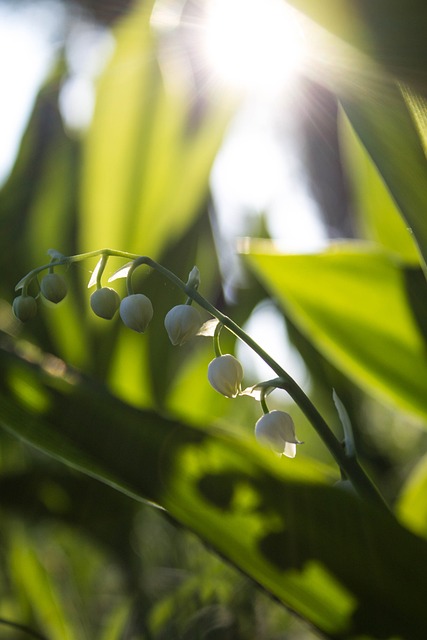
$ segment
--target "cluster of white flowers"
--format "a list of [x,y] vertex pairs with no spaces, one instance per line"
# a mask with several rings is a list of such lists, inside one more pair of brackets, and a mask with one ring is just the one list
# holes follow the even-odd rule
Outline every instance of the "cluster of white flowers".
[[118,294],[114,289],[107,287],[100,287],[91,295],[90,302],[91,308],[96,315],[102,318],[109,320],[113,318],[118,308],[121,319],[124,324],[129,328],[139,333],[144,333],[153,316],[153,307],[149,298],[143,294],[140,293],[128,295],[121,300]]
[[[129,328],[139,333],[145,332],[153,316],[153,307],[151,301],[146,295],[139,293],[128,295],[121,299],[119,295],[112,287],[98,287],[90,297],[90,305],[93,312],[99,317],[110,321],[118,310],[123,323]],[[202,324],[201,315],[197,309],[188,304],[182,304],[174,307],[168,312],[165,318],[165,328],[173,345],[182,345],[198,333]],[[67,293],[67,285],[65,280],[61,275],[52,272],[44,276],[40,283],[40,292],[44,298],[56,304],[63,300]],[[13,310],[16,317],[23,322],[27,322],[35,317],[37,313],[37,302],[35,297],[23,293],[15,298],[13,302]]]
[[[67,293],[67,284],[65,280],[61,275],[52,272],[44,276],[40,284],[41,295],[48,300],[56,304],[63,300]],[[15,298],[13,302],[13,310],[16,317],[23,322],[27,322],[35,317],[37,313],[37,304],[36,300],[33,296],[23,293]]]
[[[118,310],[123,323],[129,328],[139,333],[145,332],[153,316],[153,307],[149,298],[141,293],[131,293],[122,299],[113,288],[99,286],[90,297],[91,310],[100,318],[111,320]],[[284,455],[291,458],[296,456],[296,445],[301,443],[296,437],[294,422],[288,413],[276,410],[268,411],[262,402],[265,414],[257,421],[255,428],[255,436],[260,443],[267,446],[279,456]],[[212,387],[227,398],[235,398],[242,394],[243,368],[239,360],[230,354],[216,356],[208,365],[208,379]],[[165,316],[164,324],[171,343],[180,346],[199,333],[203,324],[199,311],[191,305],[190,299],[187,304],[176,305]],[[40,281],[40,292],[44,298],[56,304],[63,300],[67,293],[67,285],[64,278],[52,270]],[[36,298],[24,292],[13,301],[13,310],[17,318],[24,322],[33,318],[37,312]],[[188,282],[197,289],[199,279],[199,272],[195,267],[190,274]]]

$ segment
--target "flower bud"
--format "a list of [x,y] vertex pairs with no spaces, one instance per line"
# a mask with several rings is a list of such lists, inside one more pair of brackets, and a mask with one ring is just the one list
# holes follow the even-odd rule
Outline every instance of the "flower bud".
[[120,297],[114,289],[107,287],[103,287],[96,290],[90,297],[90,304],[93,311],[97,316],[108,320],[112,319],[120,304]]
[[153,316],[153,307],[149,298],[143,294],[132,294],[123,299],[120,305],[120,315],[125,325],[137,332],[143,333],[146,329]]
[[65,280],[61,275],[54,273],[49,273],[43,277],[40,285],[43,296],[48,300],[54,303],[58,303],[66,297],[67,291],[67,284]]
[[14,299],[13,304],[13,310],[14,314],[20,321],[25,322],[29,321],[36,316],[37,312],[37,303],[34,297],[26,295],[20,295]]
[[200,283],[200,274],[199,270],[197,266],[194,266],[190,273],[189,274],[187,282],[187,286],[197,289],[199,287]]
[[202,324],[202,320],[199,311],[194,307],[186,304],[182,304],[174,307],[169,311],[165,317],[164,324],[170,340],[173,345],[181,345],[197,334]]
[[296,445],[302,443],[296,438],[294,423],[292,417],[287,413],[282,411],[274,410],[260,417],[255,426],[255,438],[262,444],[270,447],[275,453],[292,458],[296,456]]
[[241,364],[233,355],[227,354],[217,357],[211,361],[208,367],[208,379],[212,387],[217,391],[227,397],[233,398],[237,396],[241,390],[241,384],[243,377],[243,369]]

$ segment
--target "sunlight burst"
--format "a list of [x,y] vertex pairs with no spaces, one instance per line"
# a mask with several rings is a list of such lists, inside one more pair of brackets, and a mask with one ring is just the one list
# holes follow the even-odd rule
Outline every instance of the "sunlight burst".
[[207,16],[205,50],[210,65],[222,79],[226,83],[241,90],[270,92],[281,88],[295,76],[302,63],[303,53],[303,41],[295,12],[282,0],[211,0]]

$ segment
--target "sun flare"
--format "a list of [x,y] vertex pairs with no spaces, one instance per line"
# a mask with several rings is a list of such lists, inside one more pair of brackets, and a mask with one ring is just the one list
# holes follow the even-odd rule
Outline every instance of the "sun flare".
[[283,0],[211,0],[208,10],[206,26],[205,43],[206,56],[211,67],[225,83],[241,90],[271,92],[281,87],[295,75],[302,64],[303,52],[303,41],[295,13]]

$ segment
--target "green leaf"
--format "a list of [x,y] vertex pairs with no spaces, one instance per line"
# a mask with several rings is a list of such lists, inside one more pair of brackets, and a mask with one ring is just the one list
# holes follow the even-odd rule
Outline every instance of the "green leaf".
[[426,156],[427,156],[427,98],[416,93],[406,86],[402,84],[401,91],[415,124],[417,130]]
[[[253,242],[250,252],[245,258],[246,262],[283,307],[288,315],[327,358],[367,391],[404,410],[427,418],[427,364],[424,338],[418,328],[415,312],[411,310],[406,271],[394,256],[372,247],[358,244],[339,244],[319,255],[283,255],[276,253],[269,243]],[[418,284],[410,278],[412,287]]]
[[118,605],[113,612],[105,625],[105,631],[101,634],[100,640],[116,640],[125,637],[127,627],[129,627],[129,622],[131,614],[131,610],[132,602],[125,602]]
[[80,239],[82,251],[104,246],[125,247],[128,251],[158,257],[164,248],[177,240],[196,217],[208,191],[209,172],[232,110],[227,100],[207,91],[197,94],[186,55],[170,56],[171,34],[155,32],[150,22],[154,2],[137,2],[132,10],[115,29],[115,51],[98,84],[95,113],[86,141],[81,204]]
[[397,254],[404,260],[416,263],[418,259],[418,254],[415,242],[408,229],[377,168],[346,117],[343,113],[340,122],[340,139],[344,160],[344,164],[359,225],[364,237],[379,243],[385,248]]
[[371,157],[403,218],[414,238],[425,265],[427,261],[427,222],[425,214],[427,205],[426,114],[425,100],[427,93],[427,50],[425,34],[427,7],[421,0],[412,0],[404,5],[396,0],[382,0],[378,2],[347,0],[330,0],[320,3],[310,0],[292,0],[291,3],[341,39],[353,46],[348,48],[342,41],[330,37],[312,38],[315,43],[312,66],[308,73],[334,93],[342,105],[353,128]]
[[[256,445],[253,438],[237,437],[217,429],[195,427],[126,405],[112,396],[102,387],[70,370],[52,375],[42,354],[31,363],[29,353],[23,359],[14,354],[9,344],[8,351],[0,350],[0,420],[4,428],[41,450],[136,498],[152,501],[168,510],[172,517],[195,532],[214,549],[330,637],[345,639],[360,635],[382,638],[397,636],[407,640],[423,640],[427,631],[425,616],[427,545],[402,527],[389,515],[375,510],[346,491],[329,486],[329,476],[314,462],[301,458],[285,463]],[[15,383],[22,376],[31,382],[39,397],[36,402],[26,388]]]
[[426,499],[427,491],[427,456],[423,456],[411,473],[402,490],[397,501],[396,508],[396,513],[405,525],[419,535],[427,538],[427,503]]
[[20,592],[23,599],[28,599],[28,603],[41,628],[51,637],[66,640],[75,640],[76,636],[75,631],[69,620],[56,586],[51,578],[47,569],[38,556],[35,546],[25,532],[20,527],[16,527],[13,533],[9,559],[15,587]]
[[343,96],[341,101],[345,112],[357,134],[380,172],[385,183],[415,239],[424,262],[427,263],[427,220],[425,213],[427,206],[427,164],[424,149],[412,117],[408,110],[404,97],[397,87],[385,84],[377,86],[376,91],[367,92],[357,96]]
[[[153,0],[136,2],[132,10],[115,28],[115,50],[98,83],[94,117],[84,143],[84,156],[79,224],[79,247],[81,251],[110,246],[155,258],[165,255],[171,247],[176,247],[200,216],[208,194],[210,170],[234,106],[223,96],[199,89],[191,74],[186,55],[170,56],[171,39],[175,42],[176,32],[156,32],[151,23]],[[164,363],[156,356],[162,378],[153,374],[151,345],[144,344],[141,336],[132,335],[116,323],[114,334],[109,326],[109,340],[101,332],[106,323],[88,317],[100,338],[94,350],[105,354],[98,374],[109,380],[112,389],[123,398],[139,406],[150,406],[155,399],[161,401],[168,384],[168,377],[163,375]],[[157,277],[154,285],[157,298],[162,298],[161,306],[153,299],[157,318],[162,312],[170,287]],[[185,265],[184,279],[193,265],[185,264],[192,255],[183,251],[180,262]],[[193,236],[191,251],[195,251],[197,236]],[[113,286],[123,290],[124,282],[115,282]],[[107,268],[114,271],[112,259]],[[157,331],[149,327],[150,336]]]
[[337,0],[324,0],[321,4],[315,0],[286,0],[332,33],[350,44],[388,68],[394,76],[427,92],[427,41],[425,35],[425,26],[427,22],[427,7],[424,0],[407,0],[404,4],[399,0]]

